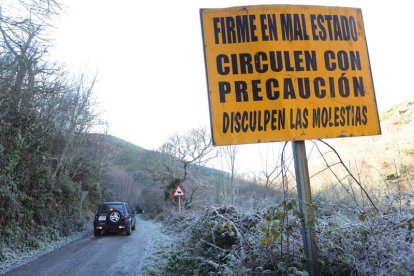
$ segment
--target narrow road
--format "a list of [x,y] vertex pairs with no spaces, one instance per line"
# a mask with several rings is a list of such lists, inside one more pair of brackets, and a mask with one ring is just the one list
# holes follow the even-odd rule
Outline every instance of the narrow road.
[[106,234],[95,238],[92,233],[88,236],[40,257],[29,263],[7,273],[6,275],[54,275],[52,276],[64,275],[143,275],[144,261],[145,257],[153,251],[153,242],[160,233],[160,224],[152,221],[144,220],[137,218],[137,225],[136,230],[128,237],[121,233],[117,234]]

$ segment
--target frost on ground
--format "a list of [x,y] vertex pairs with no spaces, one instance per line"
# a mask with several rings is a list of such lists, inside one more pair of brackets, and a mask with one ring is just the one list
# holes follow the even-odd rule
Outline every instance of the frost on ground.
[[[302,245],[300,217],[296,216],[297,211],[292,201],[287,201],[279,206],[271,206],[263,213],[247,213],[231,206],[210,207],[202,215],[189,212],[175,214],[163,215],[163,228],[168,235],[168,242],[161,242],[154,256],[155,270],[148,275],[307,275]],[[317,221],[313,224],[316,229],[322,275],[414,275],[412,263],[414,256],[414,218],[412,210],[403,211],[396,214],[381,214],[373,211],[365,216],[357,213],[349,214],[349,223],[337,223],[335,217],[322,216],[321,209],[317,215]]]
[[[271,206],[262,213],[244,211],[232,206],[210,207],[200,211],[165,212],[159,215],[157,220],[141,220],[135,236],[139,239],[139,254],[133,257],[134,267],[133,275],[147,276],[162,275],[306,275],[301,238],[301,224],[293,201],[289,200],[280,205]],[[347,212],[348,224],[338,220],[335,215],[329,215],[333,208],[322,203],[317,212],[316,232],[323,275],[414,275],[414,268],[411,263],[414,258],[414,213],[412,209],[389,214],[374,212],[363,214]],[[2,272],[51,251],[80,237],[81,232],[78,237],[74,236],[44,246],[42,250],[9,256],[13,261],[1,263]]]
[[39,241],[39,249],[27,250],[29,249],[17,251],[7,247],[3,249],[3,253],[5,260],[0,262],[0,275],[5,275],[9,271],[17,267],[25,264],[30,262],[39,257],[55,250],[70,243],[90,234],[92,229],[86,229],[80,232],[77,232],[69,236],[61,238],[62,239],[51,241]]
[[146,250],[144,258],[142,262],[141,275],[161,275],[165,270],[165,268],[168,264],[168,262],[171,252],[175,250],[180,239],[180,233],[168,228],[160,222],[152,222],[155,227],[152,227],[152,231],[147,231],[148,239],[150,239],[152,242],[148,244]]

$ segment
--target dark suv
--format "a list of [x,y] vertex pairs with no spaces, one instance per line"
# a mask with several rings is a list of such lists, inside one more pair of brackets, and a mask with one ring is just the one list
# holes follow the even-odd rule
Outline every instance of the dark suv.
[[136,224],[135,212],[131,211],[127,203],[123,202],[105,202],[101,204],[95,216],[94,225],[94,235],[98,236],[104,231],[109,232],[121,232],[125,231],[125,235],[130,235],[132,230],[135,230]]

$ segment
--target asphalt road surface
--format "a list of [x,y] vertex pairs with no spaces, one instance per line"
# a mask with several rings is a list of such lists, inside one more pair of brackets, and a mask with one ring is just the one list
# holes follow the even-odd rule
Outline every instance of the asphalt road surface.
[[160,230],[160,225],[151,221],[142,220],[137,218],[137,226],[130,236],[126,236],[122,233],[106,234],[95,238],[92,233],[89,236],[69,244],[54,251],[40,257],[27,264],[5,274],[7,275],[45,275],[49,276],[70,275],[143,275],[144,260],[146,255],[151,251],[153,240]]

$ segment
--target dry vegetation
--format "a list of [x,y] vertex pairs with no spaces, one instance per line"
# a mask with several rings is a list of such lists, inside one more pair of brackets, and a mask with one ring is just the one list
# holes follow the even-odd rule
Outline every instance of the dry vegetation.
[[[300,218],[295,215],[294,204],[289,208],[289,202],[276,206],[271,206],[265,211],[252,213],[238,208],[222,206],[208,208],[204,214],[197,214],[193,212],[175,213],[165,217],[164,221],[172,235],[178,235],[178,243],[173,251],[169,253],[169,261],[163,272],[170,275],[307,275],[300,231]],[[316,225],[319,254],[323,275],[412,275],[414,270],[411,264],[414,256],[412,243],[413,239],[414,217],[407,210],[393,215],[371,214],[365,218],[350,210],[346,210],[327,216],[320,210],[317,217]]]
[[[375,137],[352,138],[330,141],[334,146],[322,141],[309,142],[308,149],[314,204],[308,207],[316,210],[316,219],[310,223],[316,230],[322,275],[413,275],[414,243],[414,200],[413,181],[414,171],[412,154],[414,147],[410,132],[413,128],[414,108],[411,100],[386,113],[382,126],[383,135]],[[187,210],[183,212],[165,211],[159,217],[170,231],[171,235],[177,235],[180,242],[169,254],[169,262],[161,271],[167,275],[307,275],[301,235],[301,218],[297,206],[293,173],[289,167],[290,158],[287,152],[273,173],[264,173],[263,179],[265,183],[247,192],[236,186],[235,204],[212,204],[197,211]],[[259,196],[269,184],[273,193],[265,198]],[[243,200],[236,199],[243,196]]]

